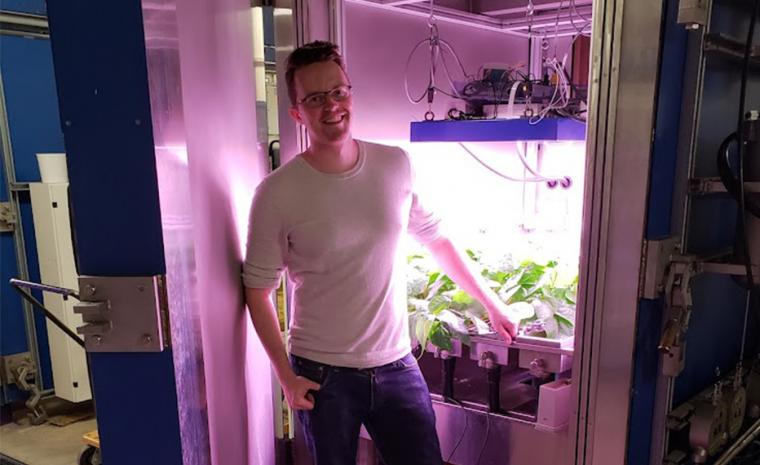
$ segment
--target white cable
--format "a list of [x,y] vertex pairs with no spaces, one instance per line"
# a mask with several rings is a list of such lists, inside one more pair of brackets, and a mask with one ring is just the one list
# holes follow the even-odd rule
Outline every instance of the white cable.
[[515,81],[512,86],[509,97],[507,112],[507,117],[511,119],[514,117],[514,103],[516,96],[517,91],[522,82],[518,81]]
[[425,39],[416,45],[412,50],[408,58],[405,71],[405,86],[406,94],[410,102],[414,104],[420,104],[425,97],[430,86],[430,80],[428,83],[428,87],[420,98],[416,100],[411,96],[409,86],[409,81],[408,77],[409,73],[409,67],[415,52],[425,43],[429,42],[429,39]]
[[532,178],[513,178],[498,171],[493,168],[485,163],[461,142],[457,143],[471,156],[483,166],[490,171],[498,176],[510,181],[519,182],[544,182],[544,179]]
[[554,57],[546,62],[552,67],[557,78],[557,83],[555,87],[554,93],[549,103],[539,114],[538,118],[531,118],[530,123],[534,125],[539,123],[553,110],[564,109],[569,103],[570,98],[569,91],[569,83],[563,71],[564,65],[567,55],[565,55],[562,66]]
[[[453,80],[445,58],[445,53],[451,53],[459,66],[466,80],[467,79],[474,80],[474,78],[468,75],[465,68],[456,52],[450,44],[439,37],[438,29],[434,12],[434,0],[430,0],[430,13],[428,19],[428,25],[430,29],[430,37],[418,43],[412,50],[409,55],[405,69],[405,89],[408,100],[414,104],[422,103],[426,96],[429,96],[429,92],[436,90],[436,76],[438,69],[438,65],[442,60],[445,73],[454,95],[459,98],[463,98]],[[424,93],[417,99],[412,96],[409,87],[409,68],[416,52],[425,43],[429,43],[430,61],[429,76],[428,85]]]
[[[576,0],[570,0],[570,2],[573,12],[578,16],[585,21],[590,23],[592,20],[592,18],[587,18],[580,14],[576,7]],[[432,0],[431,0],[431,4],[432,2]]]
[[541,174],[534,170],[529,164],[522,148],[522,142],[516,142],[517,149],[517,153],[525,168],[529,172],[534,176],[540,180],[548,182],[555,181],[560,182],[564,182],[567,180],[563,177],[548,177]]

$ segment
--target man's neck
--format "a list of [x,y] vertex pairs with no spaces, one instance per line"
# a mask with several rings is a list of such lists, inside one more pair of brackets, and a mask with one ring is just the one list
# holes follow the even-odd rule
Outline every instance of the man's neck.
[[359,158],[359,150],[358,145],[352,137],[348,137],[342,144],[334,145],[312,144],[303,154],[304,159],[314,168],[321,172],[329,174],[337,174],[349,171],[357,165]]

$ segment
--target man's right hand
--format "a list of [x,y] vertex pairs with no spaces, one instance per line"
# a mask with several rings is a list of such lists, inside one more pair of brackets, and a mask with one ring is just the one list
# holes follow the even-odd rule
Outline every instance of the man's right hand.
[[291,375],[281,383],[287,400],[292,410],[312,410],[314,407],[314,396],[308,391],[318,391],[322,387],[318,384],[306,378],[297,375],[291,371]]

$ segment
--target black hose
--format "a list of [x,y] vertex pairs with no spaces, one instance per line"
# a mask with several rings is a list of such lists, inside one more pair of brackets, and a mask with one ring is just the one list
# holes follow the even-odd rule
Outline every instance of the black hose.
[[497,365],[492,368],[486,369],[487,374],[488,394],[489,413],[498,413],[501,411],[500,398],[500,389],[501,369],[501,365]]
[[[742,194],[742,185],[733,173],[729,162],[730,152],[730,148],[733,142],[737,141],[738,135],[735,131],[723,141],[718,152],[717,164],[720,178],[727,191],[735,200],[741,204]],[[760,206],[748,196],[744,195],[745,206],[744,209],[755,217],[760,218]]]
[[[754,34],[760,0],[755,0],[752,7],[752,12],[745,46],[741,82],[737,127],[738,155],[738,179],[740,187],[740,211],[741,233],[744,249],[744,259],[747,277],[748,301],[749,308],[753,308],[760,322],[760,307],[756,307],[755,290],[755,284],[753,275],[747,224],[747,216],[745,212],[747,208],[745,189],[744,163],[747,143],[745,131],[745,108],[749,70],[753,47]],[[748,327],[745,330],[745,335]]]
[[455,376],[456,358],[450,357],[442,360],[443,390],[443,397],[453,399],[454,397],[454,384]]

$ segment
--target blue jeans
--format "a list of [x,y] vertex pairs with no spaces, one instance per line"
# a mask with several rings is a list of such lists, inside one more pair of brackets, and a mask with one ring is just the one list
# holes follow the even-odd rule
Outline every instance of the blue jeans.
[[291,364],[297,375],[307,378],[321,385],[321,390],[312,393],[316,402],[313,411],[297,411],[307,444],[315,460],[315,465],[355,465],[361,424],[365,426],[386,465],[443,465],[435,423],[435,417],[429,392],[414,355],[410,354],[398,361],[379,367],[368,369],[356,369],[329,366],[291,355]]

